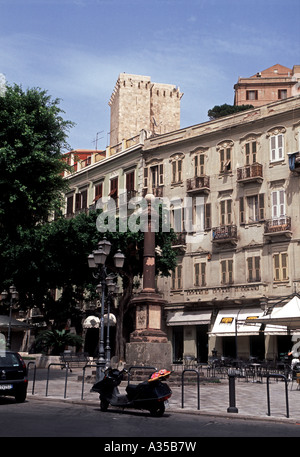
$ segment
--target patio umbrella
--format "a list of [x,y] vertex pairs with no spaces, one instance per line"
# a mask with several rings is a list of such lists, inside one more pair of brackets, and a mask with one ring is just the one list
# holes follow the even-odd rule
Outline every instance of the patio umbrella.
[[270,314],[257,318],[254,322],[259,322],[268,325],[277,325],[286,326],[288,330],[293,330],[300,329],[300,299],[296,294],[287,304],[281,307],[274,307]]

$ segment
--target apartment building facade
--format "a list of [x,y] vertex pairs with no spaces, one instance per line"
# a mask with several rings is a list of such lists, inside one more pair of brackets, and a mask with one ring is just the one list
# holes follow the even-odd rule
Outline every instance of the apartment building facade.
[[235,93],[234,100],[234,105],[239,105],[250,104],[256,107],[276,101],[286,99],[300,94],[300,65],[294,65],[292,69],[278,64],[276,64],[250,77],[239,77],[238,81],[234,86]]
[[[100,197],[114,198],[117,208],[121,197],[128,201],[133,197],[152,193],[164,202],[169,211],[171,225],[177,233],[177,240],[174,245],[178,256],[178,266],[170,278],[158,278],[157,286],[167,303],[163,312],[164,328],[173,347],[173,362],[180,362],[186,356],[191,356],[205,363],[215,349],[219,355],[240,357],[277,358],[281,352],[289,350],[291,337],[284,328],[263,328],[255,322],[268,308],[287,296],[300,291],[300,265],[297,261],[300,253],[299,202],[300,158],[300,96],[278,101],[227,117],[182,129],[173,124],[167,133],[157,134],[146,122],[138,134],[108,147],[103,151],[97,151],[77,162],[71,173],[65,174],[71,188],[66,195],[65,216],[69,217],[79,212],[93,208]],[[137,76],[136,91],[142,90]],[[152,121],[148,110],[148,122]]]
[[300,254],[299,199],[300,97],[295,97],[217,120],[147,139],[143,147],[144,167],[143,193],[151,192],[169,204],[171,224],[178,233],[178,239],[174,247],[178,253],[178,265],[172,277],[159,280],[158,286],[168,304],[165,308],[165,329],[173,346],[173,362],[179,361],[188,355],[204,363],[215,349],[219,355],[246,358],[253,356],[260,358],[277,358],[281,352],[289,350],[291,336],[287,335],[286,328],[263,328],[254,324],[255,318],[261,316],[266,309],[282,298],[300,290],[300,265],[297,260]]

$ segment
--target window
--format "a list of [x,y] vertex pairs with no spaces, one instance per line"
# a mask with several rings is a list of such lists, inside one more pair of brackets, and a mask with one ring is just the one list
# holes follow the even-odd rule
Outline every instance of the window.
[[200,197],[200,204],[198,197],[194,197],[192,201],[192,206],[185,206],[185,228],[187,232],[197,232],[210,229],[211,227],[211,203],[201,203],[204,201]]
[[135,172],[133,171],[126,174],[126,188],[127,192],[133,191],[135,187]]
[[286,281],[289,279],[288,276],[288,254],[286,253],[278,253],[273,255],[274,275],[274,281]]
[[177,265],[174,272],[172,272],[172,289],[177,290],[181,290],[182,288],[182,265]]
[[284,190],[277,190],[272,192],[271,196],[272,206],[272,219],[275,220],[285,216],[285,194]]
[[200,263],[195,263],[194,268],[194,285],[203,287],[206,286],[206,263],[204,262]]
[[258,100],[258,90],[247,90],[246,93],[246,99],[249,100]]
[[74,201],[73,195],[67,198],[67,215],[72,215],[73,213],[73,199]]
[[278,99],[286,99],[287,97],[287,89],[279,89],[278,92]]
[[220,173],[223,173],[227,172],[231,170],[231,148],[223,148],[221,149],[220,150]]
[[182,182],[182,159],[177,159],[172,161],[172,183],[177,183]]
[[80,193],[76,193],[75,196],[75,211],[79,211],[81,208],[81,195]]
[[225,260],[221,261],[221,284],[232,284],[233,282],[233,260],[231,259],[229,260]]
[[240,197],[240,224],[258,222],[264,220],[265,217],[264,212],[264,194],[253,195],[255,196],[244,197]]
[[211,228],[211,205],[212,204],[208,203],[206,204],[205,205],[205,216],[204,229],[206,229],[206,230]]
[[164,184],[164,169],[163,164],[159,164],[159,165],[150,166],[144,168],[144,188],[149,188],[149,190],[151,190],[156,188]]
[[204,153],[199,153],[201,154],[196,154],[194,158],[194,176],[196,177],[201,176],[205,174],[205,157]]
[[110,191],[109,196],[115,200],[117,200],[118,196],[118,177],[117,177],[110,179]]
[[257,159],[257,145],[256,141],[252,141],[245,144],[245,164],[248,165],[255,163],[256,163]]
[[220,202],[220,225],[230,225],[232,222],[232,200],[224,200]]
[[258,282],[261,280],[260,271],[260,257],[258,256],[255,256],[247,258],[248,274],[248,282]]
[[282,134],[278,134],[276,135],[272,135],[270,138],[270,158],[271,162],[279,161],[284,159],[284,135]]
[[86,189],[81,192],[81,209],[86,209],[87,207],[87,189]]
[[95,198],[94,200],[96,201],[101,198],[102,198],[103,194],[102,196],[103,188],[103,183],[101,183],[96,185],[95,186]]

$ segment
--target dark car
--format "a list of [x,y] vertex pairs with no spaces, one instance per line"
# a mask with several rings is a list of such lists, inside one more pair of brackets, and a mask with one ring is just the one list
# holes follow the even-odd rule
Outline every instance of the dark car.
[[0,351],[0,396],[14,396],[17,402],[24,402],[26,398],[28,382],[26,365],[21,357],[17,352],[5,351]]

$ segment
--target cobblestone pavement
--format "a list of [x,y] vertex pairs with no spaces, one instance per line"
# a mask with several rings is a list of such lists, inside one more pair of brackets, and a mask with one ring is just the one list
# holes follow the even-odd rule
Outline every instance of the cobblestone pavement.
[[[185,412],[200,414],[223,415],[229,417],[241,417],[258,419],[300,422],[300,393],[295,382],[293,384],[289,383],[287,388],[288,408],[287,412],[286,393],[285,384],[282,380],[270,379],[269,384],[269,405],[270,415],[268,415],[268,405],[267,382],[247,382],[243,380],[235,379],[235,405],[238,411],[237,413],[228,413],[226,409],[230,406],[228,379],[222,379],[218,382],[200,382],[200,411],[198,406],[197,384],[184,386],[184,404],[182,409],[182,387],[177,384],[169,383],[173,393],[170,399],[168,411]],[[33,393],[33,373],[29,374],[28,400],[39,399],[57,400],[95,405],[99,405],[98,393],[90,392],[92,384],[85,380],[84,385],[81,380],[82,369],[75,369],[68,373],[67,382],[65,369],[52,370],[49,375],[48,388],[46,397],[47,381],[47,374],[45,369],[42,377],[38,369]],[[124,392],[127,382],[121,382],[120,393]]]

